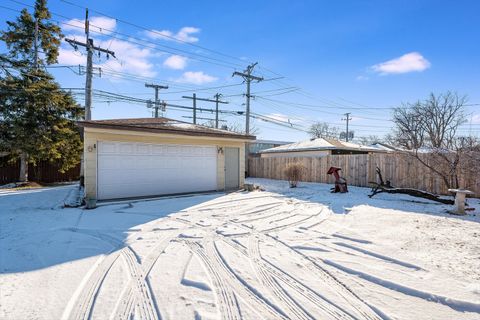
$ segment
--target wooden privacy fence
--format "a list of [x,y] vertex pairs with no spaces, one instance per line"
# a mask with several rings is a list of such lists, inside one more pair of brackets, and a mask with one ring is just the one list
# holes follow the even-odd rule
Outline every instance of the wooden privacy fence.
[[[334,178],[326,173],[331,166],[342,167],[341,176],[347,179],[349,185],[369,187],[369,181],[378,181],[375,170],[377,166],[381,169],[384,180],[390,180],[395,187],[415,188],[438,194],[450,194],[441,178],[433,174],[421,163],[409,155],[401,154],[363,154],[359,155],[331,155],[317,158],[311,157],[276,157],[268,158],[250,157],[248,161],[249,176],[252,177],[287,180],[284,170],[287,164],[297,162],[302,164],[306,169],[305,174],[302,180],[309,182],[334,183]],[[474,191],[476,196],[480,196],[480,173],[478,170],[474,176],[470,175],[460,176],[460,185]]]
[[[78,180],[80,173],[80,164],[64,173],[61,173],[57,164],[46,161],[40,161],[36,166],[29,164],[28,176],[30,181],[44,182],[45,183],[62,182]],[[13,163],[9,162],[4,158],[0,158],[0,185],[18,181],[20,170],[20,165],[18,161]]]

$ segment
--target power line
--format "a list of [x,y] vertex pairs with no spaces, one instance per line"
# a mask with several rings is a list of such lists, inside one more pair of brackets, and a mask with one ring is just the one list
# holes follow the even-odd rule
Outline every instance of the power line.
[[[147,28],[125,20],[115,17],[106,14],[96,10],[91,10],[107,18],[114,19],[119,22],[135,27],[145,31],[151,32],[158,35],[162,37],[171,39],[188,45],[204,50],[235,60],[245,63],[245,61],[237,57],[215,50],[186,41],[164,34],[152,29]],[[85,7],[79,5],[66,0],[60,0],[63,2],[70,5],[80,8],[85,9]]]
[[[148,40],[136,37],[132,35],[123,33],[91,24],[91,26],[110,33],[110,34],[92,30],[92,32],[100,35],[115,38],[112,34],[121,36],[126,38],[117,38],[117,39],[155,50],[172,54],[177,54],[181,52],[190,58],[196,60],[214,64],[231,69],[242,66],[241,64],[230,62],[212,57],[181,49],[169,46]],[[50,19],[52,21],[75,28],[83,28],[81,27],[67,22]],[[51,14],[69,20],[73,20],[73,18],[51,11],[50,12]],[[15,0],[9,0],[9,1],[29,7],[34,8],[32,5]],[[121,22],[125,22],[123,20],[106,15],[103,16]],[[155,47],[146,45],[145,43],[153,44]],[[158,49],[157,47],[167,48],[169,50],[162,49]],[[148,28],[139,27],[145,30],[150,31]],[[86,7],[76,6],[80,8],[87,9]],[[201,60],[203,59],[213,60],[211,61]],[[10,9],[11,10],[19,12],[18,10]],[[206,50],[211,51],[211,50],[201,47]],[[168,51],[170,50],[173,50],[177,52]],[[94,9],[90,11],[96,12]],[[195,58],[195,56],[199,57],[201,58]],[[136,40],[138,41],[133,41],[132,39]],[[183,42],[178,40],[176,41]]]

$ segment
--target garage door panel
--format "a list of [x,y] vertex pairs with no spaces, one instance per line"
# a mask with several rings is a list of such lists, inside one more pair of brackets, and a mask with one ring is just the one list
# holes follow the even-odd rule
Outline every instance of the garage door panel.
[[164,155],[166,152],[166,146],[162,145],[153,145],[152,144],[151,149],[152,154],[159,155]]
[[131,143],[121,143],[123,144],[119,144],[117,148],[118,151],[116,152],[123,154],[134,154],[135,149],[135,145]]
[[136,146],[136,150],[137,154],[150,154],[151,152],[151,147],[150,145],[138,144]]
[[103,154],[110,153],[115,153],[118,151],[116,150],[117,144],[113,143],[106,142],[102,142],[102,147],[99,146],[99,150],[98,152]]
[[99,157],[98,162],[98,166],[104,168],[112,169],[116,169],[120,167],[116,158],[117,157],[112,157],[104,155],[101,157]]
[[109,142],[98,142],[98,199],[107,199],[180,193],[215,190],[217,186],[217,178],[216,147],[210,146],[166,145],[135,143]]

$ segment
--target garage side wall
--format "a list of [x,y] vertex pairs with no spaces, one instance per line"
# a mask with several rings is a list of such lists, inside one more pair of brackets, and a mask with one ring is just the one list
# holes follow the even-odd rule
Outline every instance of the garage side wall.
[[[227,147],[236,147],[240,149],[240,160],[239,177],[240,187],[244,186],[245,156],[244,149],[245,142],[233,139],[190,136],[169,134],[160,134],[139,132],[118,130],[110,130],[89,128],[85,128],[84,143],[84,159],[85,197],[90,198],[97,198],[97,147],[99,141],[134,142],[144,143],[163,144],[208,145],[224,149]],[[217,191],[224,190],[225,182],[225,157],[224,152],[217,152]]]

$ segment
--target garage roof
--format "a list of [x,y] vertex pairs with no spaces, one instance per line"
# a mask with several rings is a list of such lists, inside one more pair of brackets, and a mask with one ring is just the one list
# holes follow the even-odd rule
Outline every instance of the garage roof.
[[162,117],[158,118],[142,118],[120,119],[95,120],[81,121],[77,122],[81,127],[94,128],[137,131],[157,133],[177,134],[195,136],[205,136],[231,138],[245,140],[255,140],[255,136],[241,134],[225,130],[217,129]]

